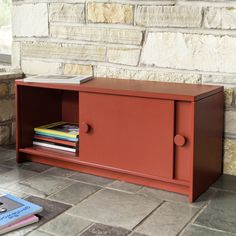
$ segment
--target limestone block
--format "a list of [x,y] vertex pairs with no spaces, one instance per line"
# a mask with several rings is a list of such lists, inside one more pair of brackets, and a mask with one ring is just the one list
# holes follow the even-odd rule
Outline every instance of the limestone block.
[[220,63],[219,66],[219,71],[222,72],[227,72],[232,73],[236,72],[235,60],[236,60],[236,37],[224,36],[221,38],[217,38],[217,40],[219,43],[219,52],[216,47],[213,49],[217,51],[218,56],[217,60],[218,59]]
[[10,138],[10,130],[8,126],[0,126],[0,145],[9,144]]
[[175,27],[199,27],[201,26],[202,16],[202,8],[200,7],[184,6],[138,6],[135,21],[135,25],[146,26]]
[[13,69],[17,69],[21,68],[21,59],[20,52],[21,54],[20,46],[20,42],[13,42],[12,45],[12,67]]
[[236,136],[236,111],[225,111],[225,132],[232,135],[232,134]]
[[135,65],[134,66],[138,64],[140,52],[140,49],[134,48],[109,48],[107,52],[107,57],[109,62],[121,64],[131,65]]
[[236,175],[236,139],[225,139],[224,144],[224,173],[234,175]]
[[94,68],[94,75],[98,77],[116,78],[125,79],[145,80],[154,81],[169,82],[190,83],[201,83],[201,79],[200,75],[188,73],[183,73],[165,72],[157,70],[152,69],[150,70],[143,68],[136,69],[132,68],[126,68],[118,67],[120,68],[109,66],[103,66],[99,65]]
[[44,36],[48,36],[48,11],[47,4],[45,3],[39,3],[35,4],[31,4],[13,5],[12,12],[12,30],[13,36],[20,37]]
[[230,76],[214,75],[202,75],[202,82],[205,83],[211,83],[228,84],[235,84],[235,88],[236,86],[236,76]]
[[15,101],[12,99],[4,99],[0,100],[0,122],[1,122],[13,119],[15,115]]
[[142,32],[139,30],[116,28],[103,28],[84,26],[61,25],[54,25],[52,24],[50,28],[50,32],[52,37],[58,38],[69,39],[74,39],[84,41],[100,42],[109,43],[114,43],[140,45],[142,40]]
[[36,42],[34,43],[30,42],[26,42],[22,44],[22,57],[45,58],[69,60],[86,60],[101,61],[105,61],[106,57],[106,47],[97,45],[69,44],[50,43],[44,42]]
[[224,89],[225,97],[225,105],[227,106],[231,106],[235,104],[235,89],[233,88],[226,88]]
[[8,96],[9,92],[8,84],[6,83],[0,83],[0,98],[4,98],[4,97]]
[[60,63],[54,62],[50,62],[42,61],[35,59],[28,60],[24,59],[23,61],[22,59],[22,69],[23,73],[28,74],[60,74],[62,71],[62,64]]
[[229,8],[216,8],[210,7],[206,9],[205,8],[204,17],[204,27],[209,28],[228,29],[236,29],[236,8],[231,7]]
[[64,74],[67,75],[93,75],[93,67],[91,65],[87,65],[71,64],[65,64],[64,69]]
[[230,7],[232,8],[225,8],[221,11],[223,11],[222,16],[222,28],[225,29],[236,29],[236,8]]
[[215,85],[224,86],[225,100],[225,105],[228,106],[234,106],[235,104],[235,94],[236,84],[235,77],[233,76],[226,76],[208,75],[202,75],[202,83],[210,84]]
[[146,65],[152,65],[160,67],[164,67],[180,69],[196,70],[220,72],[236,72],[236,68],[235,64],[236,58],[236,38],[228,36],[220,36],[196,34],[190,34],[171,32],[149,32],[147,38],[147,39],[142,51],[141,64]]
[[205,9],[204,13],[204,17],[203,26],[206,28],[221,28],[222,26],[222,10],[221,8],[217,8],[209,7]]
[[60,3],[51,3],[49,9],[49,20],[52,22],[68,22],[83,23],[85,22],[84,5],[85,4],[78,4]]
[[133,6],[131,5],[115,3],[98,3],[92,2],[87,4],[87,18],[89,22],[96,23],[111,23],[128,24],[132,24],[133,22],[133,17],[134,13]]

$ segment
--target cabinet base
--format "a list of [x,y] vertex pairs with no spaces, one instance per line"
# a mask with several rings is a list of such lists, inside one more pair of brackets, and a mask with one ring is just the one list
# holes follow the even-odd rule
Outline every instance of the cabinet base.
[[177,193],[182,194],[188,196],[189,203],[194,200],[190,194],[190,188],[187,182],[182,182],[178,183],[178,181],[172,182],[168,182],[161,180],[153,179],[140,176],[134,175],[128,173],[115,171],[107,169],[95,167],[91,165],[86,164],[82,162],[73,160],[71,162],[67,160],[68,161],[58,159],[54,159],[36,155],[32,154],[24,153],[20,160],[26,160],[49,165],[57,167],[64,168],[85,173],[109,178],[118,180],[132,183],[142,185],[159,189]]

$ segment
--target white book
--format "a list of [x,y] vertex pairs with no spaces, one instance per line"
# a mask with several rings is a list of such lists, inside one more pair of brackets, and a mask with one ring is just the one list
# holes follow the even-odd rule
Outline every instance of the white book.
[[76,149],[74,148],[67,147],[54,144],[50,143],[44,142],[33,141],[33,145],[39,146],[52,148],[60,150],[72,152],[76,152]]
[[24,82],[29,82],[46,83],[53,83],[70,84],[80,84],[92,79],[94,77],[92,76],[76,76],[58,75],[39,75],[35,76],[29,77],[23,79]]

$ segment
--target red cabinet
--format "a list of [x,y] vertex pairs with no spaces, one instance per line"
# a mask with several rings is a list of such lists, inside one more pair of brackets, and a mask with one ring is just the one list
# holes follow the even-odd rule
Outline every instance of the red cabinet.
[[[212,184],[222,172],[223,109],[224,105],[223,87],[203,85],[194,85],[125,80],[104,79],[98,78],[81,85],[64,85],[17,82],[17,145],[18,161],[30,160],[89,173],[132,182],[188,195],[190,202],[194,200]],[[42,122],[51,122],[55,120],[67,119],[67,121],[80,122],[79,153],[74,154],[36,147],[32,146],[33,133],[32,128]],[[41,103],[40,97],[51,100],[46,105]],[[29,118],[30,111],[34,109],[34,114]],[[34,106],[28,101],[34,101]],[[54,115],[50,114],[53,109]],[[57,105],[51,108],[53,104]]]

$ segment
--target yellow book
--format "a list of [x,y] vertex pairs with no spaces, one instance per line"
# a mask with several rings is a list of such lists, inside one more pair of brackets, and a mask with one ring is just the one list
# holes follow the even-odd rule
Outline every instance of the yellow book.
[[41,126],[34,128],[34,131],[40,133],[40,134],[51,135],[56,135],[71,138],[76,138],[79,134],[79,125],[77,124],[67,122],[59,121],[61,122],[57,122]]

